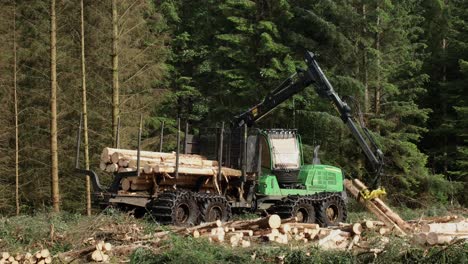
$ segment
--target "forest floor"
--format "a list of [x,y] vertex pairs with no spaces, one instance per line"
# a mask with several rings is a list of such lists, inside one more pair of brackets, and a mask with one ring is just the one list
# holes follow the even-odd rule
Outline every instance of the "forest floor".
[[[78,214],[65,213],[55,214],[48,212],[39,212],[35,214],[0,218],[0,251],[7,252],[11,255],[37,252],[42,249],[48,249],[53,257],[53,263],[90,263],[90,254],[95,247],[96,241],[104,241],[112,244],[109,263],[264,263],[425,263],[468,263],[468,242],[464,241],[442,246],[423,246],[415,244],[408,238],[389,235],[390,242],[379,252],[363,252],[324,250],[311,243],[307,244],[295,242],[283,245],[272,242],[264,243],[256,243],[247,248],[235,247],[212,243],[205,239],[195,239],[189,236],[170,235],[165,239],[148,240],[152,235],[168,228],[157,224],[149,218],[136,219],[130,215],[110,209],[89,217]],[[444,215],[457,215],[461,218],[468,218],[468,208],[435,206],[430,208],[421,209],[395,208],[405,220]],[[375,219],[374,217],[357,204],[351,203],[347,222],[352,222]],[[235,215],[236,219],[246,219],[256,217],[256,215]]]

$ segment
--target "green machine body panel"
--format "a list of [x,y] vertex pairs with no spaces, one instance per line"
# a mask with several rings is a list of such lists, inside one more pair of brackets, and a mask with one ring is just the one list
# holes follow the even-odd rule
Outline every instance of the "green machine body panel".
[[320,192],[343,192],[343,175],[341,169],[328,165],[303,165],[300,170],[298,180],[298,184],[304,187],[299,189],[281,188],[280,187],[276,177],[270,170],[264,169],[262,175],[259,179],[257,187],[257,192],[262,195],[275,196],[300,195],[305,195],[314,194]]

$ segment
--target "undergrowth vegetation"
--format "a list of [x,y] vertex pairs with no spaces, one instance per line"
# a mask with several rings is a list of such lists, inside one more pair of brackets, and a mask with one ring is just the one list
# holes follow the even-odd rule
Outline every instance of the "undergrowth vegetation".
[[392,263],[419,263],[423,264],[458,263],[468,263],[468,243],[458,243],[445,247],[436,247],[426,249],[412,246],[402,239],[395,238],[383,252],[379,253],[364,252],[360,253],[336,251],[325,251],[313,246],[294,247],[284,246],[274,246],[270,244],[259,245],[248,249],[232,248],[211,244],[205,240],[198,240],[174,236],[169,240],[165,241],[160,250],[154,251],[147,249],[141,248],[134,251],[130,258],[130,263],[146,264],[167,263],[201,264],[218,263],[281,263],[281,262],[294,264],[305,263],[332,263],[336,264],[355,263],[379,263],[383,264]]
[[[422,263],[426,264],[435,263],[468,263],[468,243],[457,243],[444,247],[423,248],[416,246],[404,239],[393,237],[387,247],[381,253],[355,252],[323,251],[311,245],[294,245],[282,246],[270,243],[256,244],[249,248],[232,248],[221,245],[210,244],[207,240],[176,236],[173,236],[154,245],[137,248],[130,256],[122,255],[112,257],[111,264],[130,259],[130,263],[146,264],[159,263],[275,263],[283,261],[287,263]],[[115,210],[107,210],[100,214],[89,217],[76,214],[67,213],[53,214],[49,212],[39,212],[34,215],[27,215],[5,218],[0,218],[0,251],[8,251],[12,253],[20,253],[36,251],[42,248],[48,248],[53,255],[63,252],[85,248],[84,241],[91,237],[97,240],[106,240],[116,246],[128,244],[133,242],[113,241],[111,235],[102,234],[101,230],[112,225],[127,226],[139,226],[143,235],[151,234],[166,228],[156,223],[149,217],[138,219]],[[433,215],[450,213],[456,209],[435,207],[417,211],[400,209],[407,219]],[[349,221],[353,221],[373,217],[365,211],[360,209],[357,204],[350,203]],[[251,214],[244,216],[235,216],[239,218],[252,218],[256,216]],[[466,216],[466,208],[458,214]]]

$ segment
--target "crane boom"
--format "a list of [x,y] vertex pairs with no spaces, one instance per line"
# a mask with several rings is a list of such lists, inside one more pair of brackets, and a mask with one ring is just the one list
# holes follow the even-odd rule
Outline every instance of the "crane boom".
[[305,55],[305,61],[307,65],[307,70],[299,70],[294,74],[290,76],[275,89],[268,94],[262,101],[245,112],[237,116],[235,120],[234,126],[239,127],[246,125],[250,127],[267,115],[279,105],[312,84],[320,98],[330,99],[340,114],[340,117],[349,129],[361,148],[364,152],[373,170],[377,175],[372,185],[377,186],[382,170],[383,164],[383,153],[378,147],[368,130],[365,128],[361,128],[365,135],[364,137],[357,125],[353,119],[350,108],[347,103],[343,101],[335,91],[316,61],[315,56],[312,52],[307,51]]

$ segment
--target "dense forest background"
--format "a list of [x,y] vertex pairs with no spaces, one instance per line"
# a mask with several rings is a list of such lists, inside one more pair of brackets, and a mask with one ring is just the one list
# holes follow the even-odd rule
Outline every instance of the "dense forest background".
[[[468,185],[468,1],[462,0],[221,0],[110,0],[98,1],[84,0],[84,31],[90,160],[92,169],[99,167],[99,155],[103,147],[114,145],[113,125],[116,113],[121,119],[121,147],[134,148],[140,113],[144,118],[144,150],[159,150],[159,130],[163,120],[166,125],[164,151],[175,150],[176,120],[178,116],[192,127],[215,126],[258,102],[287,76],[304,66],[303,55],[306,50],[316,52],[318,61],[336,90],[353,107],[355,116],[370,129],[386,156],[386,166],[382,183],[388,190],[390,200],[413,207],[428,206],[435,203],[468,204],[466,189]],[[31,212],[51,205],[49,104],[50,90],[50,1],[0,0],[0,161],[0,214],[15,213],[15,121],[14,86],[18,94],[19,202],[22,212]],[[74,172],[75,137],[82,110],[82,77],[80,43],[80,0],[61,0],[56,3],[57,22],[57,70],[58,150],[61,209],[83,213],[86,209],[85,179]],[[306,160],[310,162],[313,146],[321,144],[321,162],[342,167],[348,176],[372,180],[367,174],[365,157],[329,102],[318,97],[311,87],[277,108],[260,126],[298,128],[302,136]],[[113,60],[118,57],[117,69]]]

